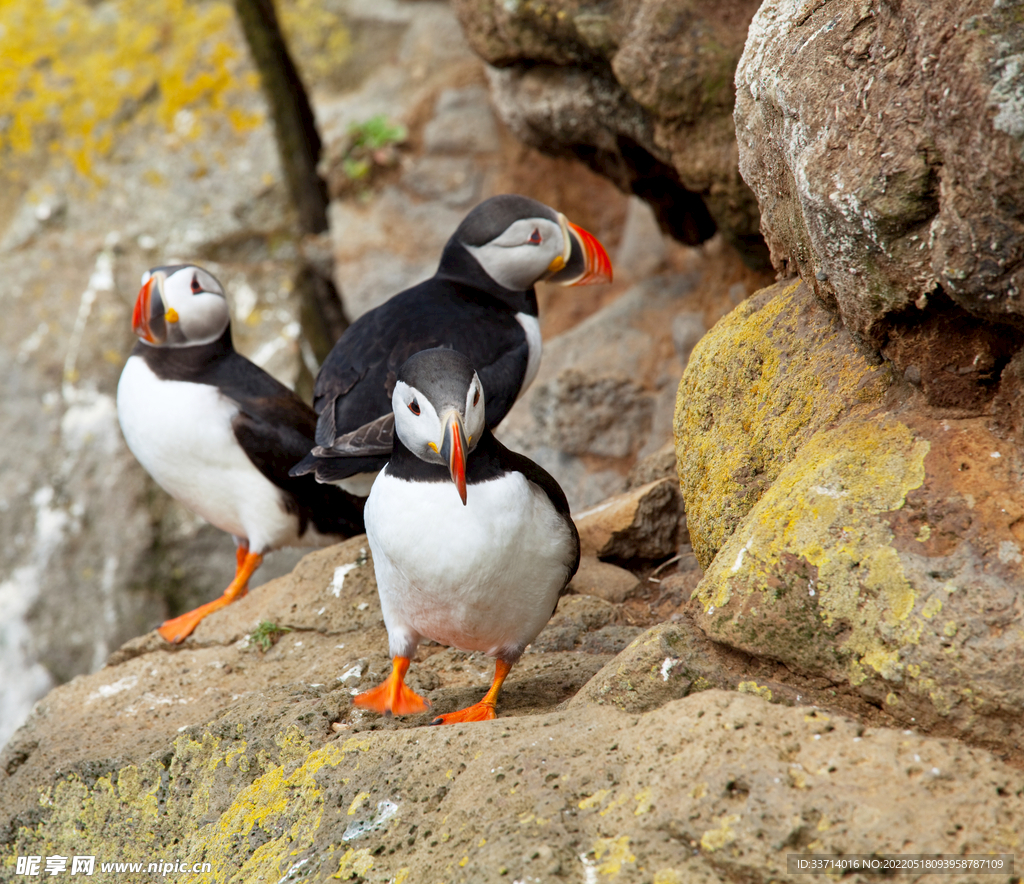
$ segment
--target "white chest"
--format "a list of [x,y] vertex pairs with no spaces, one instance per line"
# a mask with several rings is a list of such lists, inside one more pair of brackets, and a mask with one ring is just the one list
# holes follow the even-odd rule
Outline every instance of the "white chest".
[[523,313],[517,313],[515,317],[524,330],[527,338],[528,350],[528,360],[526,372],[522,386],[519,392],[519,397],[523,395],[535,378],[539,369],[542,353],[542,342],[538,317]]
[[463,649],[496,653],[503,648],[523,647],[533,640],[549,619],[566,578],[572,546],[571,533],[542,491],[517,473],[468,487],[467,506],[463,506],[454,486],[448,483],[419,483],[395,479],[384,470],[374,484],[365,511],[368,540],[372,550],[385,621],[394,647],[395,635],[410,632]]
[[128,447],[154,480],[181,503],[217,527],[237,537],[247,538],[254,552],[296,542],[297,520],[285,511],[281,491],[255,468],[236,440],[231,423],[238,411],[237,405],[209,385],[159,379],[139,356],[132,356],[128,360],[119,382],[117,398],[118,418]]

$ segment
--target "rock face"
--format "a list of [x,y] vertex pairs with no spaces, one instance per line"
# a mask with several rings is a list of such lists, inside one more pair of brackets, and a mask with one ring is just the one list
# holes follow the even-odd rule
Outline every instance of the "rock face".
[[737,72],[736,127],[742,176],[758,196],[763,228],[775,265],[789,274],[797,272],[827,301],[836,305],[848,327],[877,345],[885,341],[889,322],[927,320],[936,308],[931,295],[939,288],[963,310],[980,318],[1024,326],[1024,228],[1017,207],[1024,198],[1024,116],[1020,98],[1024,83],[1020,58],[1024,41],[1015,4],[918,0],[896,6],[829,2],[797,3],[767,0],[755,15]]
[[472,47],[492,66],[491,86],[501,116],[521,139],[548,152],[577,155],[625,189],[646,199],[654,208],[665,230],[684,243],[700,243],[718,229],[756,266],[765,261],[759,234],[757,206],[738,175],[735,137],[732,126],[733,91],[731,83],[747,24],[756,9],[756,2],[701,3],[646,0],[596,8],[559,0],[552,3],[502,3],[491,0],[460,0],[454,5]]
[[[387,667],[386,642],[370,566],[361,538],[308,556],[294,571],[205,620],[185,646],[171,650],[148,635],[125,647],[105,669],[52,691],[0,758],[0,829],[4,876],[13,876],[17,856],[96,855],[98,881],[101,862],[148,862],[172,855],[182,863],[211,863],[205,879],[220,881],[392,881],[591,880],[664,882],[787,879],[787,853],[874,853],[1019,851],[1024,823],[1024,777],[983,750],[858,722],[814,707],[772,705],[767,684],[746,680],[734,691],[708,689],[731,678],[729,662],[687,629],[659,627],[613,659],[609,653],[530,649],[507,682],[497,722],[425,728],[426,715],[388,722],[351,710],[350,694],[375,682]],[[425,647],[409,675],[442,711],[478,695],[489,676],[484,658]],[[569,596],[575,603],[540,638],[571,626],[592,639],[607,631],[617,608],[595,597]],[[247,644],[244,635],[263,619],[289,629],[265,653]],[[631,702],[618,699],[630,681],[665,686]]]
[[[680,471],[692,544],[707,572],[694,594],[697,622],[708,637],[752,654],[778,660],[797,673],[824,678],[885,709],[899,721],[1019,753],[1024,739],[1024,697],[1017,674],[1024,657],[1024,582],[1019,485],[1024,453],[1017,423],[1008,432],[988,417],[966,413],[937,415],[925,397],[859,348],[837,318],[818,306],[807,285],[789,283],[769,288],[735,311],[696,347],[681,384],[676,423]],[[1009,368],[998,396],[1015,399],[1020,381]]]

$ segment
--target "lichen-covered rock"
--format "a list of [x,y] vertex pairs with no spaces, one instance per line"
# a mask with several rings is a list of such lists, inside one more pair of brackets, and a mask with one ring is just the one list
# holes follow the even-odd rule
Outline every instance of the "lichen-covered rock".
[[930,294],[939,287],[966,311],[986,319],[1024,324],[1024,227],[1017,207],[1024,199],[1024,117],[1020,98],[1024,77],[1020,60],[1024,42],[1017,4],[923,0],[897,6],[817,0],[809,4],[767,0],[754,17],[736,77],[736,126],[742,175],[758,196],[764,232],[776,266],[800,273],[824,299],[837,304],[848,326],[877,343],[885,340],[885,318],[903,311],[927,311]]
[[[681,387],[677,424],[680,467],[693,544],[707,570],[693,597],[697,622],[710,638],[762,658],[778,660],[795,673],[826,679],[885,709],[897,720],[1016,752],[1024,739],[1024,693],[1018,676],[1024,657],[1020,611],[1024,604],[1024,506],[1019,499],[1019,478],[1024,465],[1020,434],[994,435],[988,418],[952,413],[937,418],[910,386],[891,387],[886,368],[846,358],[857,352],[848,334],[835,324],[819,324],[813,337],[813,309],[798,311],[810,322],[765,322],[808,291],[771,289],[738,310],[700,343]],[[700,365],[737,363],[737,369],[713,386]],[[780,364],[775,353],[806,346],[803,359]],[[736,479],[751,472],[763,477],[756,486]]]
[[789,281],[776,284],[750,298],[716,325],[694,349],[678,391],[675,426],[678,467],[693,547],[702,567],[707,568],[721,547],[804,442],[856,406],[878,403],[892,382],[892,370],[854,342],[835,315],[820,305],[804,283]]
[[[152,882],[149,862],[210,863],[201,880],[231,882],[309,880],[480,882],[494,880],[720,881],[784,876],[788,852],[898,853],[911,841],[923,853],[1019,852],[1024,824],[1024,776],[981,749],[862,723],[806,703],[829,702],[828,682],[806,688],[778,681],[793,674],[710,641],[686,621],[658,626],[641,636],[620,622],[625,608],[592,596],[566,596],[551,623],[514,669],[502,692],[498,721],[428,728],[428,714],[389,720],[351,707],[351,694],[378,682],[391,667],[365,537],[305,556],[296,570],[207,618],[182,646],[171,647],[151,634],[125,646],[104,669],[53,690],[0,755],[0,879],[14,878],[18,856],[96,856],[96,881],[114,881],[103,862],[142,862],[143,872],[118,874],[116,880]],[[410,683],[444,712],[478,699],[492,676],[489,659],[426,645],[409,671]],[[636,638],[617,658],[607,650]]]
[[[228,710],[220,719],[166,738],[159,751],[147,757],[112,761],[88,771],[70,771],[47,784],[34,813],[5,831],[3,869],[12,874],[17,855],[97,855],[97,861],[143,862],[170,856],[187,864],[210,863],[203,881],[279,881],[293,875],[307,881],[356,880],[381,884],[398,881],[583,880],[683,882],[786,877],[787,853],[903,853],[907,843],[926,853],[1019,852],[1024,821],[1024,777],[983,751],[892,730],[870,728],[807,707],[786,709],[744,694],[706,691],[642,715],[592,707],[448,728],[402,728],[335,737],[309,736],[297,725],[260,728],[265,710]],[[143,874],[118,880],[153,880]]]
[[540,3],[461,0],[454,5],[472,47],[493,66],[491,85],[499,112],[519,138],[550,152],[575,154],[620,185],[651,203],[663,227],[683,242],[700,243],[718,228],[755,266],[764,262],[764,247],[759,235],[757,206],[738,174],[736,148],[732,121],[733,91],[731,83],[747,26],[758,4],[752,0],[726,4],[645,0],[598,8],[567,0]]

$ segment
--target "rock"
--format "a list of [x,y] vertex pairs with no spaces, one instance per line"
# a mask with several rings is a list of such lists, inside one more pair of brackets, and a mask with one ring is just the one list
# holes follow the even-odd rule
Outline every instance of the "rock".
[[490,107],[487,90],[481,84],[462,88],[445,90],[438,98],[433,118],[424,127],[424,147],[428,154],[465,153],[480,153],[497,151],[501,146],[496,123]]
[[613,603],[620,603],[632,595],[639,587],[639,582],[635,575],[625,569],[602,561],[593,556],[585,556],[581,558],[579,569],[569,585],[569,590],[578,594],[598,597]]
[[676,481],[670,479],[661,479],[612,498],[599,505],[573,516],[579,531],[583,554],[622,561],[655,561],[671,555],[677,548],[678,527],[681,501]]
[[1024,228],[1014,207],[1024,199],[1024,126],[1019,97],[1024,81],[1019,59],[1024,42],[1013,6],[968,6],[951,0],[915,0],[896,9],[860,4],[841,13],[827,3],[808,7],[768,0],[754,16],[736,76],[737,96],[735,114],[741,174],[759,198],[763,230],[777,268],[800,274],[825,301],[837,305],[847,326],[877,346],[885,341],[888,320],[906,313],[913,323],[933,313],[932,294],[939,288],[964,310],[985,320],[1024,325]]
[[805,440],[855,407],[879,403],[892,382],[892,370],[854,342],[839,320],[819,303],[805,284],[789,281],[775,284],[747,300],[714,327],[695,348],[679,388],[675,420],[675,435],[680,479],[693,548],[702,567],[706,569],[720,548]]
[[623,273],[634,279],[653,275],[664,270],[668,257],[668,248],[653,211],[649,205],[636,197],[630,197],[620,243],[613,260],[616,277],[620,279]]
[[539,386],[531,401],[531,407],[540,433],[544,434],[553,446],[571,455],[593,454],[607,457],[620,458],[632,456],[643,446],[651,431],[655,403],[653,397],[627,377],[616,374],[593,379],[574,369],[566,369],[552,381]]
[[680,361],[685,369],[693,349],[707,331],[702,314],[694,312],[684,312],[679,314],[673,319],[672,328],[672,334],[673,342]]
[[625,476],[635,463],[661,448],[671,437],[669,404],[681,369],[671,343],[671,318],[686,305],[701,306],[702,293],[695,274],[672,274],[634,285],[616,300],[562,334],[544,341],[544,356],[537,378],[496,432],[502,443],[533,458],[559,480],[574,510],[591,506],[626,488]]
[[[1020,435],[994,436],[991,418],[965,414],[936,417],[926,400],[895,384],[887,367],[870,365],[832,316],[815,306],[806,287],[788,288],[779,285],[741,306],[699,344],[682,383],[677,419],[678,449],[691,539],[706,572],[693,597],[697,623],[710,638],[759,657],[778,660],[795,673],[827,680],[886,710],[896,721],[1018,753],[1024,738],[1024,695],[1016,672],[1024,655],[1024,636],[1015,613],[1024,603],[1024,560],[1020,527],[1024,519],[1016,477],[1024,465]],[[729,364],[730,377],[722,378],[715,366]],[[707,500],[716,500],[717,516],[711,518]],[[1010,370],[1004,373],[1011,391],[1016,389]]]
[[627,476],[627,490],[635,488],[661,479],[672,478],[677,478],[676,459],[674,444],[670,440],[656,451],[635,464]]
[[650,203],[663,229],[684,243],[697,244],[719,230],[754,264],[764,264],[766,258],[758,230],[757,206],[737,173],[732,115],[733,97],[731,82],[747,25],[758,4],[751,1],[725,6],[688,4],[682,7],[655,0],[600,11],[557,0],[537,15],[531,7],[460,0],[454,6],[472,47],[492,66],[492,90],[499,113],[519,138],[548,152],[575,154],[623,188]]
[[[104,861],[151,861],[170,852],[184,863],[210,862],[212,873],[231,868],[243,880],[276,880],[300,872],[305,880],[447,880],[462,882],[547,876],[634,880],[642,868],[660,881],[715,881],[786,875],[788,853],[897,854],[908,844],[925,853],[958,853],[1018,851],[1024,820],[1024,777],[982,750],[883,728],[873,728],[809,707],[787,709],[741,693],[708,690],[639,714],[594,705],[450,728],[394,727],[372,732],[334,734],[324,726],[332,702],[315,687],[286,682],[260,699],[237,699],[214,719],[151,740],[153,752],[122,744],[116,756],[68,767],[59,775],[40,779],[47,799],[11,822],[14,804],[3,801],[8,856],[97,854],[97,865]],[[41,745],[7,779],[7,784],[29,773]],[[97,757],[100,745],[78,757]]]

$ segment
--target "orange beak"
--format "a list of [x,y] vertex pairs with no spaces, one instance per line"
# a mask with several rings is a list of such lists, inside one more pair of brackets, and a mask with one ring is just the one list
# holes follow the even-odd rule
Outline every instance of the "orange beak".
[[560,215],[559,219],[562,223],[563,231],[569,247],[560,267],[548,277],[548,281],[568,286],[608,283],[613,280],[613,268],[608,254],[597,238],[584,229],[570,222]]
[[140,338],[150,344],[160,344],[166,339],[166,324],[164,318],[165,313],[158,278],[159,274],[152,274],[146,280],[141,287],[134,306],[133,315],[133,331]]
[[456,487],[464,506],[467,502],[466,469],[466,452],[468,446],[461,418],[458,412],[452,411],[449,416],[445,428],[443,443],[439,451],[442,458],[447,462],[452,480]]

